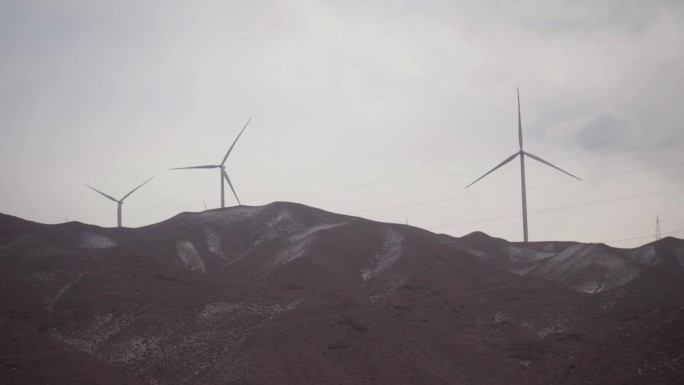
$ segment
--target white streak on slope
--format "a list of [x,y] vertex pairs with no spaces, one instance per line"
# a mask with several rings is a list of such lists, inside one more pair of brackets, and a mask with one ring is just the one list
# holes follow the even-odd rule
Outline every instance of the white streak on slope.
[[374,262],[371,266],[361,269],[361,276],[365,283],[366,282],[376,275],[392,266],[400,257],[402,248],[403,236],[402,236],[392,229],[387,229],[384,234],[382,244],[379,251],[374,257]]
[[191,241],[178,241],[176,245],[179,255],[186,267],[193,271],[199,271],[206,272],[205,265]]
[[222,251],[221,242],[219,235],[208,227],[205,227],[204,230],[206,238],[207,244],[208,249],[214,254],[225,260],[228,259]]
[[124,328],[133,322],[133,318],[129,316],[123,316],[115,317],[111,313],[104,315],[95,317],[88,328],[81,333],[73,324],[64,328],[53,329],[48,333],[66,343],[92,355],[95,355],[100,347],[111,338]]
[[346,224],[346,222],[341,223],[318,225],[302,229],[287,237],[286,241],[288,245],[286,249],[278,253],[272,260],[267,263],[267,268],[271,268],[275,266],[285,264],[290,262],[305,255],[309,248],[319,232],[341,226]]
[[83,248],[92,249],[103,249],[115,247],[118,245],[115,241],[107,237],[97,234],[90,232],[83,232],[80,239],[79,243],[79,247]]

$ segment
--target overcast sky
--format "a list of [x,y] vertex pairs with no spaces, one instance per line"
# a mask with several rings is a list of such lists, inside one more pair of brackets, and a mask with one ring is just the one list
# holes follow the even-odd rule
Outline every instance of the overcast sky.
[[[83,186],[87,184],[119,198],[151,176],[156,178],[128,198],[124,204],[123,225],[134,227],[155,223],[183,211],[197,211],[221,205],[218,170],[167,170],[176,167],[218,163],[249,117],[254,118],[227,161],[227,170],[244,205],[260,205],[275,201],[290,201],[381,221],[405,223],[458,237],[477,230],[514,241],[522,239],[519,162],[515,160],[466,190],[465,186],[518,150],[516,86],[520,91],[525,149],[584,179],[579,181],[530,159],[526,160],[530,240],[573,240],[629,247],[652,241],[658,214],[663,234],[684,237],[684,3],[678,1],[295,1],[52,1],[0,0],[0,212],[44,223],[59,223],[69,219],[104,226],[116,226],[116,204]],[[237,204],[227,189],[227,206]]]

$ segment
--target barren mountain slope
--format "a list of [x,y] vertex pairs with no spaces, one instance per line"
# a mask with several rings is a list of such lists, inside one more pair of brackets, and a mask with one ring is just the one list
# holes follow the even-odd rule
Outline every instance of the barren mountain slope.
[[[681,334],[682,279],[683,241],[671,238],[630,251],[575,243],[513,244],[477,233],[458,239],[407,226],[379,223],[288,203],[275,203],[259,207],[242,207],[180,214],[166,221],[138,229],[101,228],[78,223],[45,226],[0,214],[0,380],[10,384],[49,383],[70,385],[77,377],[85,383],[208,384],[299,384],[303,383],[376,384],[449,384],[546,383],[562,379],[567,383],[605,383],[605,376],[627,383],[647,375],[655,383],[684,373],[679,357],[684,348],[667,345],[664,333]],[[653,350],[663,357],[635,359]],[[627,332],[631,343],[619,344]],[[596,358],[596,348],[607,353]]]

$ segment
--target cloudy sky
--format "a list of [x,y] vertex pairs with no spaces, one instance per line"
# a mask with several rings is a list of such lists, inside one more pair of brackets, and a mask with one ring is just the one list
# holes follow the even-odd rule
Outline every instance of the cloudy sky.
[[[228,172],[243,204],[260,205],[275,201],[290,201],[382,221],[404,223],[458,236],[477,230],[511,240],[522,240],[519,163],[515,160],[466,190],[465,186],[518,150],[516,87],[520,90],[525,149],[584,179],[580,182],[533,160],[526,160],[530,240],[574,240],[628,247],[652,241],[658,215],[663,233],[684,237],[684,3],[677,1],[331,1],[53,1],[1,0],[0,5],[0,212],[44,223],[61,223],[67,219],[105,226],[116,224],[116,204],[83,186],[88,184],[119,198],[151,176],[156,177],[124,203],[124,225],[134,227],[155,223],[183,211],[197,211],[221,205],[218,170],[167,170],[173,167],[218,163],[248,118],[254,118],[227,161]],[[236,204],[233,195],[226,195],[228,205]]]

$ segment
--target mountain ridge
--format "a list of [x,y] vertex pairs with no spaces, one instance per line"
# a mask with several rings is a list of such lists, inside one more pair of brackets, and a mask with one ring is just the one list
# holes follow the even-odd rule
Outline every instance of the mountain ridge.
[[[530,245],[506,241],[477,232],[457,238],[406,225],[382,223],[285,202],[261,206],[245,206],[194,213],[182,213],[157,224],[138,228],[103,228],[74,222],[56,225],[37,224],[14,217],[0,215],[0,331],[1,378],[12,385],[44,381],[68,384],[73,375],[95,384],[103,373],[120,383],[175,384],[377,383],[381,384],[520,383],[606,383],[602,371],[621,381],[664,383],[683,373],[682,363],[676,359],[684,350],[666,343],[665,332],[675,336],[682,331],[684,241],[671,237],[630,250],[573,242],[536,242]],[[617,350],[618,341],[628,334],[633,336],[632,356]],[[87,355],[88,365],[70,368],[64,361]],[[595,357],[595,348],[613,348],[605,357]],[[35,347],[47,344],[54,354],[41,355]],[[667,355],[655,354],[666,347]]]

